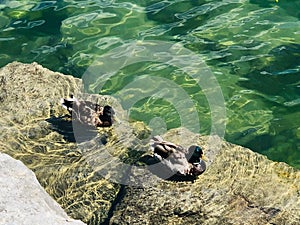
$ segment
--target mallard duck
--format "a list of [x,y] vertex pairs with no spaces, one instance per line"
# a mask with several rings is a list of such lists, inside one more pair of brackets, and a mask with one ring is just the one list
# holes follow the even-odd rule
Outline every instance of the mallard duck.
[[61,98],[60,102],[63,107],[68,110],[71,115],[72,113],[73,108],[73,104],[74,102],[78,102],[78,100],[76,98],[75,99],[73,95],[70,95],[70,97],[65,99],[66,98]]
[[66,109],[67,109],[70,114],[71,118],[76,120],[83,124],[88,125],[99,127],[107,127],[112,126],[113,122],[113,117],[115,113],[112,107],[108,105],[106,105],[103,107],[90,101],[80,101],[77,99],[72,95],[71,94],[70,98],[61,98],[61,105]]
[[203,149],[199,146],[195,145],[191,145],[188,150],[188,151],[191,156],[188,160],[189,163],[193,165],[192,166],[190,173],[196,176],[197,176],[203,173],[206,169],[206,164],[204,160],[203,161],[204,157]]
[[150,141],[150,146],[153,151],[155,159],[156,158],[170,170],[174,172],[175,174],[185,176],[197,176],[203,173],[206,169],[206,163],[202,160],[203,156],[203,151],[201,147],[194,145],[190,146],[187,150],[181,146],[170,142],[164,141],[162,137],[158,136],[154,136]]

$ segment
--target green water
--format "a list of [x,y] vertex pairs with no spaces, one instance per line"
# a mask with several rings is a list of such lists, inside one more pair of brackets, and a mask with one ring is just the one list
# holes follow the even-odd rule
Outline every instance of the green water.
[[[300,0],[258,1],[231,0],[217,1],[183,0],[171,1],[124,1],[102,0],[75,1],[71,0],[59,1],[2,1],[0,3],[0,67],[12,61],[31,62],[35,61],[52,70],[81,77],[94,61],[96,56],[102,55],[117,47],[134,40],[147,41],[153,40],[180,43],[204,60],[218,81],[224,97],[226,109],[226,127],[225,140],[239,144],[266,155],[273,160],[286,162],[295,167],[300,169],[300,78],[300,20]],[[128,66],[118,71],[104,86],[100,93],[117,95],[125,86],[144,75],[164,78],[173,82],[181,87],[196,107],[200,123],[199,133],[209,134],[211,129],[211,114],[209,104],[204,93],[194,80],[181,71],[155,62],[147,62]],[[130,119],[135,120],[142,120],[155,128],[155,123],[164,124],[159,131],[181,126],[180,115],[172,104],[164,99],[149,97],[136,102],[130,109]]]

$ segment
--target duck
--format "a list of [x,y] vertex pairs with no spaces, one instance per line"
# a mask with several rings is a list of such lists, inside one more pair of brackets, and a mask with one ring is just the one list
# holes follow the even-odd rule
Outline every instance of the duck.
[[72,95],[71,94],[69,98],[62,98],[61,97],[60,102],[63,108],[67,109],[70,114],[72,114],[73,107],[73,103],[76,102],[78,102],[78,100]]
[[60,102],[63,108],[65,108],[69,113],[72,118],[73,119],[85,125],[93,126],[98,127],[108,127],[112,126],[115,113],[114,109],[109,105],[101,106],[90,101],[80,101],[72,95],[71,94],[69,98],[61,98]]
[[191,155],[188,160],[189,163],[193,165],[192,166],[190,173],[196,176],[198,176],[202,174],[206,169],[206,163],[205,163],[203,150],[200,146],[196,145],[191,145],[188,149],[189,154]]
[[206,169],[206,164],[202,157],[204,157],[203,150],[200,146],[196,145],[192,145],[187,149],[186,149],[179,145],[166,141],[160,136],[154,136],[150,141],[150,146],[152,150],[154,158],[155,158],[163,164],[170,170],[177,175],[182,176],[189,176],[196,177],[202,174]]

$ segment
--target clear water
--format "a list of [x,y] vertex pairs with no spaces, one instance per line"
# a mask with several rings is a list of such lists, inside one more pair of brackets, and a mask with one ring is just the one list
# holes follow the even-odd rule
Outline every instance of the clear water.
[[[104,54],[116,47],[133,40],[153,40],[179,42],[205,60],[220,84],[226,105],[226,140],[245,146],[268,156],[271,160],[284,161],[295,167],[300,168],[300,39],[300,0],[281,0],[277,3],[273,1],[243,0],[204,1],[200,0],[133,1],[95,0],[78,1],[73,0],[45,1],[11,1],[0,0],[0,67],[12,61],[31,62],[35,61],[52,70],[81,77],[97,56]],[[101,93],[108,94],[115,94],[138,77],[146,74],[169,79],[180,85],[194,103],[197,109],[201,124],[199,132],[209,134],[211,127],[211,113],[205,95],[192,79],[175,69],[149,62],[143,64],[131,65],[121,70],[106,83]],[[148,124],[165,123],[165,129],[181,126],[178,113],[168,101],[149,97],[136,102],[130,110],[131,119],[144,121]]]

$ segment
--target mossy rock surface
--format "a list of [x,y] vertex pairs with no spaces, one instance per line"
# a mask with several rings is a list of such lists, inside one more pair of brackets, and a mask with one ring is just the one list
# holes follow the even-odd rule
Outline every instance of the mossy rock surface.
[[[201,136],[182,128],[169,130],[163,137],[167,140],[187,147],[192,144],[202,145],[207,161],[207,170],[194,182],[176,182],[162,180],[147,170],[147,166],[139,162],[140,157],[149,153],[149,144],[150,132],[144,124],[127,122],[125,112],[115,99],[108,96],[90,95],[82,93],[82,80],[51,71],[37,64],[24,64],[15,62],[8,65],[0,70],[0,151],[20,160],[35,173],[40,183],[45,189],[64,209],[73,218],[80,219],[90,225],[109,224],[289,224],[300,224],[300,172],[283,163],[272,162],[265,157],[250,150],[224,141],[216,137]],[[59,99],[73,93],[82,98],[114,106],[118,120],[112,127],[96,130],[77,127],[66,116],[66,111],[60,106]]]

